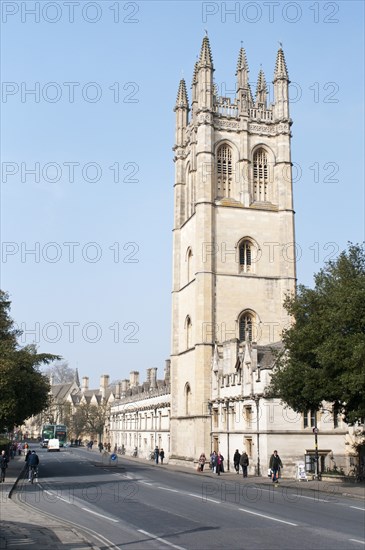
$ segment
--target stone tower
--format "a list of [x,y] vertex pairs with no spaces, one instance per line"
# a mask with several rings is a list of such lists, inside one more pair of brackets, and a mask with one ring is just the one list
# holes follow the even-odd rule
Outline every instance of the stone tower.
[[245,50],[240,48],[236,72],[237,82],[235,98],[220,97],[214,82],[214,68],[209,39],[205,35],[193,75],[191,104],[189,104],[185,80],[180,81],[175,108],[176,119],[173,254],[171,385],[171,460],[190,460],[199,456],[202,450],[209,451],[212,428],[209,407],[212,394],[212,370],[216,351],[225,344],[226,354],[232,354],[233,365],[246,340],[265,347],[280,340],[282,328],[289,322],[282,303],[286,294],[295,291],[295,247],[291,165],[288,73],[282,48],[278,49],[273,82],[273,103],[269,104],[267,87],[263,70],[259,72],[255,98],[251,91]]

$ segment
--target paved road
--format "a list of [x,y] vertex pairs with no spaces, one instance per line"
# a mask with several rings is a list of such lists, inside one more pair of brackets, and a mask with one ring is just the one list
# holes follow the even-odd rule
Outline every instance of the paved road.
[[40,452],[41,465],[39,483],[32,485],[25,480],[18,484],[17,495],[26,503],[46,513],[62,518],[97,534],[100,542],[110,547],[144,549],[158,548],[211,549],[227,547],[233,550],[278,548],[283,549],[347,549],[364,547],[364,503],[341,496],[300,490],[280,486],[276,488],[268,484],[259,485],[231,474],[219,477],[206,472],[202,475],[172,470],[148,462],[144,463],[121,458],[118,465],[112,465],[96,453],[90,453],[83,449],[73,449],[54,453]]

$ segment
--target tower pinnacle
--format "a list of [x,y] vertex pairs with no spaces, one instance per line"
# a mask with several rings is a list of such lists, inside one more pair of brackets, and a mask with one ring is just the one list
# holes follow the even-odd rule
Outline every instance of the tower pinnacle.
[[180,107],[184,107],[187,108],[188,106],[188,98],[185,80],[182,78],[180,81],[177,95],[176,104],[176,108]]
[[257,85],[256,90],[256,104],[261,104],[265,106],[266,106],[267,90],[267,86],[265,77],[264,73],[262,69],[260,69],[258,77]]
[[200,66],[206,66],[213,67],[213,63],[210,45],[208,36],[206,34],[203,39],[200,55],[199,62]]
[[283,79],[287,80],[289,79],[288,74],[285,58],[281,43],[280,42],[280,47],[277,53],[276,63],[275,67],[274,76],[274,82],[279,79]]

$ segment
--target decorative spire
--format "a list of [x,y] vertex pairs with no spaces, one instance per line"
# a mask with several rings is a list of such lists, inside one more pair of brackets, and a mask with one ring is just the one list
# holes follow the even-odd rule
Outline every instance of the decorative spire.
[[74,382],[78,385],[76,386],[80,387],[80,383],[78,371],[78,367],[77,369],[76,367],[74,377]]
[[287,80],[289,79],[288,74],[285,58],[281,43],[280,42],[280,47],[277,53],[276,63],[275,67],[274,76],[274,82],[279,79],[283,79]]
[[181,78],[179,85],[179,87],[176,102],[176,107],[188,107],[188,98],[185,80]]
[[260,69],[258,77],[257,85],[256,90],[256,103],[265,104],[266,104],[267,88],[266,80],[265,77],[264,73],[262,69]]
[[192,82],[192,85],[195,85],[197,82],[197,77],[199,65],[199,63],[200,62],[196,61],[194,67]]
[[206,34],[203,39],[200,55],[199,62],[200,65],[213,67],[213,62],[212,58],[210,45],[208,36]]
[[248,72],[248,66],[245,49],[242,47],[241,46],[239,53],[239,55],[237,65],[236,75],[238,74],[240,70],[244,70]]

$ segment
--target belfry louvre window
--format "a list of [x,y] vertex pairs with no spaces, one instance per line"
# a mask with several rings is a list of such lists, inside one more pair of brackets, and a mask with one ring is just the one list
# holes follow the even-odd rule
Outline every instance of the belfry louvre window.
[[229,197],[231,193],[232,173],[232,150],[227,144],[223,144],[218,150],[217,155],[217,186],[218,196],[223,197]]
[[254,195],[254,200],[262,202],[268,200],[268,184],[269,180],[268,175],[268,165],[267,154],[263,149],[259,149],[254,155],[253,168]]
[[247,313],[243,313],[240,318],[239,321],[239,340],[241,341],[245,341],[246,339],[246,333],[248,336],[248,340],[252,342],[252,330],[253,320],[251,315]]
[[251,246],[252,248],[250,241],[244,240],[239,246],[239,257],[240,271],[246,273],[251,272]]

